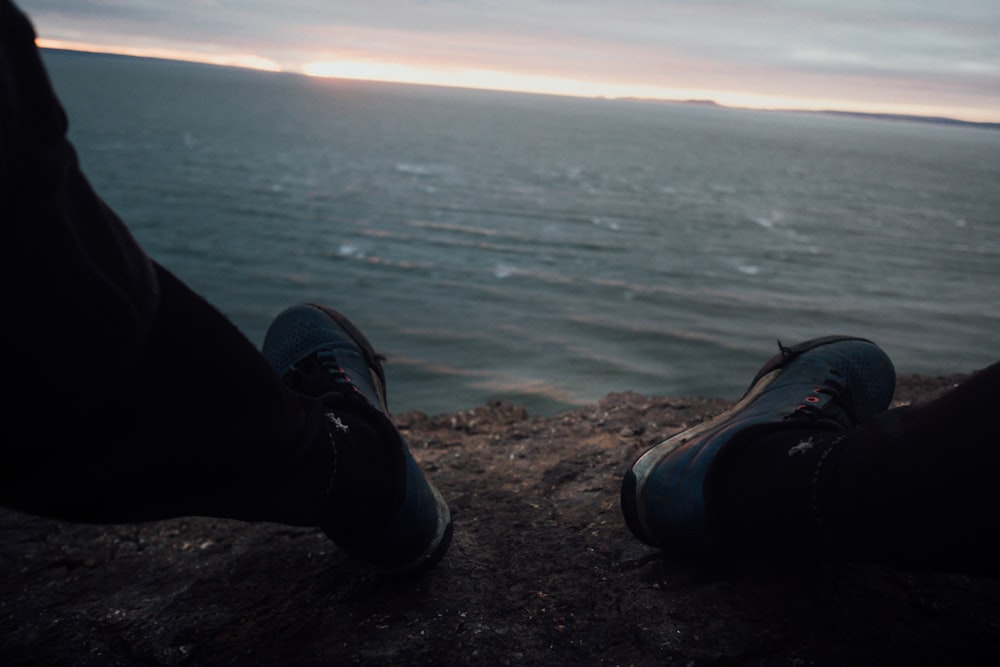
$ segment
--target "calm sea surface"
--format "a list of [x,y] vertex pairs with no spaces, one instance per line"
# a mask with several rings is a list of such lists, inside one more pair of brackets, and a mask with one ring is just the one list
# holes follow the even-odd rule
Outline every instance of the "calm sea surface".
[[532,413],[550,414],[625,389],[656,395],[738,397],[758,367],[782,343],[833,333],[864,334],[884,346],[902,373],[944,374],[974,370],[1000,358],[1000,132],[983,129],[625,101],[591,100],[315,79],[138,59],[46,52],[46,63],[71,119],[71,134],[90,179],[152,255],[215,304],[259,345],[270,319],[288,304],[313,300],[331,304],[355,320],[389,359],[390,407],[396,412],[417,409],[432,413],[470,408],[494,396],[526,405]]

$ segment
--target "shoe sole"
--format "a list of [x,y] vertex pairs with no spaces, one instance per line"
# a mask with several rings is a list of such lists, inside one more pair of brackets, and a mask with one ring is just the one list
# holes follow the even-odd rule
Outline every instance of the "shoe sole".
[[402,566],[385,568],[385,573],[391,576],[402,577],[411,577],[422,573],[434,567],[444,556],[449,549],[453,534],[453,524],[449,508],[441,493],[425,476],[426,481],[434,498],[437,511],[437,523],[435,533],[429,544],[429,548],[416,559]]

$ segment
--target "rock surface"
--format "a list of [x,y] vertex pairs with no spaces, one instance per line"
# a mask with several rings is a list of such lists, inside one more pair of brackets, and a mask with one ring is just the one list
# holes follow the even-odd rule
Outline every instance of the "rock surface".
[[[707,665],[1000,664],[1000,581],[949,573],[909,571],[861,563],[807,562],[790,569],[747,563],[722,572],[703,570],[645,547],[629,534],[620,516],[618,493],[622,472],[644,447],[724,409],[718,400],[655,398],[626,393],[609,395],[601,403],[549,418],[528,416],[522,409],[499,402],[458,414],[430,417],[414,412],[396,418],[420,460],[449,500],[455,515],[455,541],[443,564],[416,581],[395,581],[348,559],[318,531],[199,518],[110,527],[62,523],[0,510],[0,665],[562,665]],[[901,378],[896,402],[930,399],[960,378]]]

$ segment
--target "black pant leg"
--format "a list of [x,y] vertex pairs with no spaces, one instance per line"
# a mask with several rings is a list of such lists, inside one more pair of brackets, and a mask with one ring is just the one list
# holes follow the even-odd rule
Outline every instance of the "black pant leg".
[[868,553],[879,559],[937,567],[1000,573],[1000,552],[993,528],[1000,505],[1000,426],[996,398],[1000,390],[1000,362],[980,371],[936,400],[920,405],[889,410],[856,429],[821,479],[825,511],[836,547],[848,553]]
[[[76,153],[66,138],[67,118],[54,93],[34,45],[34,32],[28,20],[9,2],[0,0],[0,240],[0,291],[4,308],[4,326],[0,328],[0,342],[8,385],[18,389],[4,405],[13,416],[29,414],[42,398],[56,402],[64,414],[82,414],[102,400],[108,389],[129,371],[149,334],[158,305],[158,286],[153,265],[115,214],[96,195],[79,169]],[[50,377],[56,370],[73,381]],[[86,382],[86,391],[79,391],[79,381]]]
[[308,438],[322,418],[321,407],[288,391],[256,349],[222,315],[147,257],[115,214],[96,195],[81,172],[74,149],[66,139],[67,121],[38,56],[31,24],[9,1],[0,0],[0,295],[5,311],[0,340],[7,397],[1,403],[3,426],[0,502],[20,509],[65,518],[94,521],[142,520],[189,514],[261,518],[316,525],[314,487],[329,485],[327,439]]
[[706,493],[714,523],[735,553],[755,552],[769,558],[831,557],[995,575],[1000,574],[1000,551],[992,529],[1000,507],[1000,428],[995,406],[1000,386],[1000,364],[994,364],[932,402],[920,405],[891,409],[846,432],[811,428],[807,423],[761,433],[740,443],[714,474]]

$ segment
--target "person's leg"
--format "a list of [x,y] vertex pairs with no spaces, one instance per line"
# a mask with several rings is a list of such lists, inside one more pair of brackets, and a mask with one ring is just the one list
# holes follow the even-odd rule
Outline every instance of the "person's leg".
[[[67,120],[46,75],[34,43],[34,31],[25,16],[6,0],[0,0],[0,231],[0,283],[5,314],[0,332],[7,381],[18,390],[5,403],[14,415],[48,400],[64,414],[83,413],[106,398],[108,388],[128,374],[150,332],[158,305],[158,285],[153,265],[112,211],[96,196],[80,170],[74,149],[66,139]],[[87,378],[86,392],[65,378]],[[50,377],[51,371],[67,377]]]
[[[92,190],[66,137],[67,119],[43,69],[29,20],[6,0],[0,0],[0,177],[4,242],[0,246],[0,288],[5,308],[5,323],[0,332],[9,390],[3,404],[5,431],[2,501],[14,506],[51,515],[97,520],[162,517],[191,509],[192,499],[211,495],[188,478],[200,475],[224,487],[262,474],[287,446],[296,452],[304,421],[301,406],[251,344],[216,311],[149,259],[117,217]],[[229,514],[242,510],[233,499]],[[225,461],[229,474],[216,475]]]
[[[6,504],[42,515],[83,521],[110,522],[146,520],[193,514],[252,519],[272,518],[290,523],[317,525],[316,509],[303,499],[283,515],[258,504],[277,501],[256,490],[274,470],[296,467],[296,459],[309,456],[306,410],[249,342],[222,315],[166,271],[157,268],[161,294],[150,332],[127,374],[104,391],[101,402],[85,411],[67,410],[37,394],[28,398],[38,403],[28,408],[46,423],[8,439],[20,454],[0,492]],[[86,393],[92,386],[92,378],[79,372],[62,374],[54,359],[49,379]],[[93,358],[96,362],[114,353],[95,340]],[[315,481],[312,485],[317,495],[323,483]],[[73,336],[72,321],[62,328]],[[44,329],[37,334],[51,337]]]
[[[743,402],[706,425],[681,433],[646,452],[629,470],[623,483],[622,506],[629,526],[637,536],[653,545],[704,558],[724,558],[754,553],[771,557],[828,556],[955,569],[981,571],[999,555],[984,530],[1000,501],[995,480],[1000,470],[1000,460],[995,449],[999,431],[986,405],[1000,384],[1000,366],[990,367],[940,399],[926,405],[886,411],[895,379],[889,361],[875,346],[845,341],[806,346],[805,351],[775,359],[756,378]],[[801,400],[816,383],[813,401]],[[838,380],[824,387],[823,378]]]
[[[941,397],[926,404],[889,410],[843,433],[806,430],[773,432],[746,443],[721,464],[707,491],[732,544],[761,551],[800,552],[806,550],[843,557],[916,565],[979,570],[990,563],[994,571],[1000,569],[1000,550],[987,527],[1000,505],[1000,449],[1000,431],[989,409],[1000,386],[999,363],[982,371]],[[788,502],[795,495],[809,502]]]
[[284,382],[268,361],[221,315],[166,271],[158,270],[163,293],[153,332],[131,373],[113,389],[107,401],[86,415],[26,434],[7,434],[21,455],[7,461],[0,479],[0,502],[19,510],[56,518],[92,522],[130,522],[196,515],[268,521],[321,528],[337,543],[357,557],[400,572],[418,571],[435,564],[450,546],[451,520],[446,503],[425,477],[385,411],[381,370],[374,353],[361,361],[362,374],[338,384],[336,369],[359,356],[360,344],[333,326],[318,341],[329,349],[334,371],[310,366],[315,350],[301,348],[296,309],[277,319],[269,336],[270,347],[290,350],[294,359],[283,367]]
[[941,397],[926,404],[893,409],[856,428],[820,481],[823,506],[833,545],[842,554],[904,564],[1000,574],[1000,547],[991,528],[1000,508],[1000,425],[995,414],[1000,386],[1000,362],[978,372]]
[[[361,556],[396,568],[429,562],[418,544],[398,542],[401,505],[424,480],[382,406],[292,389],[253,345],[220,313],[145,255],[113,212],[92,192],[65,137],[66,118],[45,76],[27,19],[5,0],[0,0],[0,177],[4,207],[0,289],[8,314],[0,338],[12,391],[3,403],[5,464],[0,470],[0,502],[13,508],[59,518],[98,522],[147,520],[186,515],[205,515],[320,526]],[[411,505],[406,521],[442,522],[448,508]],[[436,559],[448,545],[440,538],[431,546]],[[419,552],[390,553],[405,547]]]

